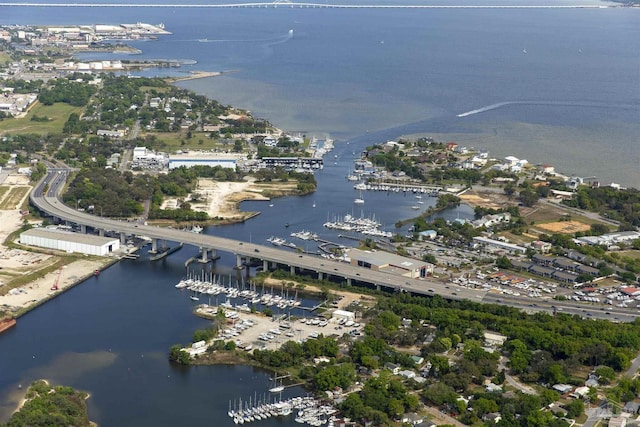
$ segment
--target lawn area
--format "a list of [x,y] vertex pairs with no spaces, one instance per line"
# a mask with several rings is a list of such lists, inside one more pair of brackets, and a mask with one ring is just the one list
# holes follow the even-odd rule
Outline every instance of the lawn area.
[[149,91],[154,90],[158,93],[164,93],[168,92],[170,88],[168,87],[158,87],[146,86],[142,86],[138,89],[142,92],[151,92]]
[[532,208],[521,208],[521,213],[528,224],[532,222],[536,225],[539,225],[549,223],[553,223],[563,219],[569,218],[576,223],[582,223],[590,226],[591,224],[600,223],[609,226],[611,225],[581,215],[574,212],[569,212],[558,207],[545,203],[539,202]]
[[4,51],[0,51],[0,64],[7,64],[11,62],[12,60],[10,56],[5,52]]
[[221,151],[230,151],[233,147],[232,143],[225,146],[219,142],[219,140],[209,138],[209,133],[197,132],[193,132],[193,137],[187,140],[186,132],[182,132],[166,133],[162,132],[154,133],[149,132],[144,134],[142,137],[150,135],[154,135],[158,141],[162,142],[161,150],[166,151],[171,153],[180,150],[188,149],[195,150],[213,150],[217,149]]
[[[47,134],[57,134],[62,133],[63,127],[71,113],[75,112],[81,114],[82,107],[74,107],[64,103],[57,103],[50,106],[46,106],[37,102],[27,114],[25,117],[0,121],[0,133],[24,133]],[[30,121],[34,115],[41,117],[48,117],[49,121],[43,122]]]
[[24,187],[13,187],[0,204],[0,210],[11,210],[15,209],[18,204],[25,196],[29,192],[31,188],[26,186]]
[[640,259],[640,250],[624,250],[626,251],[622,251],[616,252],[620,255],[621,259],[623,257],[628,257],[634,259]]
[[2,200],[5,194],[9,191],[10,187],[6,186],[0,186],[0,200]]

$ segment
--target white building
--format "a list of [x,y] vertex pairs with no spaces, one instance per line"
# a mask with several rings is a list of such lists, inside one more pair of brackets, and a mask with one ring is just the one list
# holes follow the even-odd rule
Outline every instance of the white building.
[[521,246],[488,238],[478,236],[473,238],[474,244],[477,246],[482,246],[489,251],[493,250],[503,250],[512,253],[526,253],[526,248]]
[[135,146],[133,152],[133,158],[134,160],[148,156],[147,155],[147,148],[142,146]]
[[338,309],[333,312],[332,317],[339,320],[342,319],[354,321],[355,319],[355,313],[353,312]]
[[118,239],[97,236],[54,229],[44,228],[35,228],[26,231],[20,234],[20,243],[28,245],[74,253],[81,253],[91,255],[105,256],[121,247]]
[[193,166],[209,166],[213,167],[218,166],[225,168],[235,169],[238,161],[242,156],[238,155],[226,154],[222,155],[214,153],[200,152],[188,152],[190,153],[176,154],[169,155],[169,169],[175,169],[183,166],[189,168]]

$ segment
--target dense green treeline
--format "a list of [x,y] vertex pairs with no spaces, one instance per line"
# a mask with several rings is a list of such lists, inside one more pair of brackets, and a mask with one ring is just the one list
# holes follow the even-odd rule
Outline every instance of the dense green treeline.
[[67,103],[73,106],[80,107],[86,106],[90,98],[98,91],[94,85],[89,85],[84,82],[79,82],[71,81],[68,79],[60,79],[56,81],[55,85],[49,88],[42,88],[37,99],[45,105],[52,105],[57,102],[62,102]]
[[585,187],[580,187],[577,191],[576,195],[570,200],[564,201],[565,204],[582,209],[598,212],[615,220],[621,221],[623,229],[627,229],[631,226],[636,227],[640,226],[640,190],[632,188],[628,189],[617,189],[610,187],[601,187],[597,188]]
[[[221,181],[233,181],[240,180],[245,176],[242,172],[222,167],[197,166],[192,168],[176,168],[165,174],[154,176],[146,174],[121,173],[113,169],[95,168],[86,168],[77,173],[63,197],[64,202],[70,206],[91,211],[95,214],[111,217],[128,217],[140,215],[144,212],[143,203],[150,201],[149,219],[170,219],[178,221],[205,221],[209,219],[207,212],[192,211],[188,200],[182,199],[177,209],[160,209],[164,196],[185,198],[194,191],[198,177],[209,177]],[[194,194],[194,198],[199,196]]]
[[[469,329],[488,330],[498,332],[509,337],[507,348],[515,341],[521,342],[529,352],[548,352],[551,364],[559,363],[565,375],[570,375],[572,370],[582,365],[606,365],[618,371],[625,369],[633,356],[640,348],[640,321],[629,323],[615,323],[603,320],[586,320],[579,317],[562,314],[554,316],[544,313],[529,315],[509,307],[479,304],[468,302],[446,302],[437,296],[431,299],[403,295],[393,299],[381,299],[380,306],[407,318],[426,321],[436,326],[438,336],[465,335]],[[538,381],[535,375],[530,375],[529,381]],[[531,362],[532,355],[527,354],[527,362]]]

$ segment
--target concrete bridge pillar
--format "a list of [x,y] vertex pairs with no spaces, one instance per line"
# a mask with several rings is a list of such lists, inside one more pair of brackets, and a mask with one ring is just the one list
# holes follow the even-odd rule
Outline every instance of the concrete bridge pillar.
[[104,229],[100,229],[99,228],[98,233],[100,237],[104,237],[105,231]]
[[236,264],[235,268],[239,270],[242,270],[243,267],[242,262],[242,256],[238,254],[236,256]]
[[218,254],[216,249],[209,249],[210,259],[212,260],[216,260],[220,258],[220,256]]
[[269,270],[269,262],[267,260],[263,260],[263,271],[265,271],[265,272]]
[[381,285],[377,284],[376,283],[375,287],[377,291],[381,291]]
[[323,280],[323,274],[322,272],[318,272],[318,280]]
[[86,225],[80,225],[80,232],[84,234],[86,234]]
[[[126,243],[126,237],[127,237],[126,233],[122,232],[120,234],[120,243],[121,245],[125,245]],[[100,235],[103,236],[104,234],[104,230],[100,230]]]
[[296,273],[296,267],[293,265],[291,265],[290,268],[290,273],[291,275],[295,275]]
[[154,238],[152,238],[151,247],[150,253],[157,253],[157,249],[158,239]]
[[200,262],[205,263],[206,263],[209,261],[208,254],[208,249],[203,247],[201,251],[201,257]]
[[346,280],[347,286],[351,286],[352,284],[352,280],[351,278],[347,278]]

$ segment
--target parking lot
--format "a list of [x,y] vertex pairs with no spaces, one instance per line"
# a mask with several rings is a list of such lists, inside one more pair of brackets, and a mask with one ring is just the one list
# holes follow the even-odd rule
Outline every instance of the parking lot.
[[[361,334],[362,325],[345,319],[317,317],[307,317],[290,321],[284,318],[276,319],[260,314],[228,309],[224,309],[227,321],[224,329],[220,331],[219,339],[235,341],[237,346],[249,351],[257,348],[275,350],[284,342],[292,340],[300,343],[310,338],[316,338],[320,335],[329,336],[334,335],[338,336],[347,333],[357,336]],[[197,307],[197,312],[205,317],[215,316],[218,307],[205,305]]]

